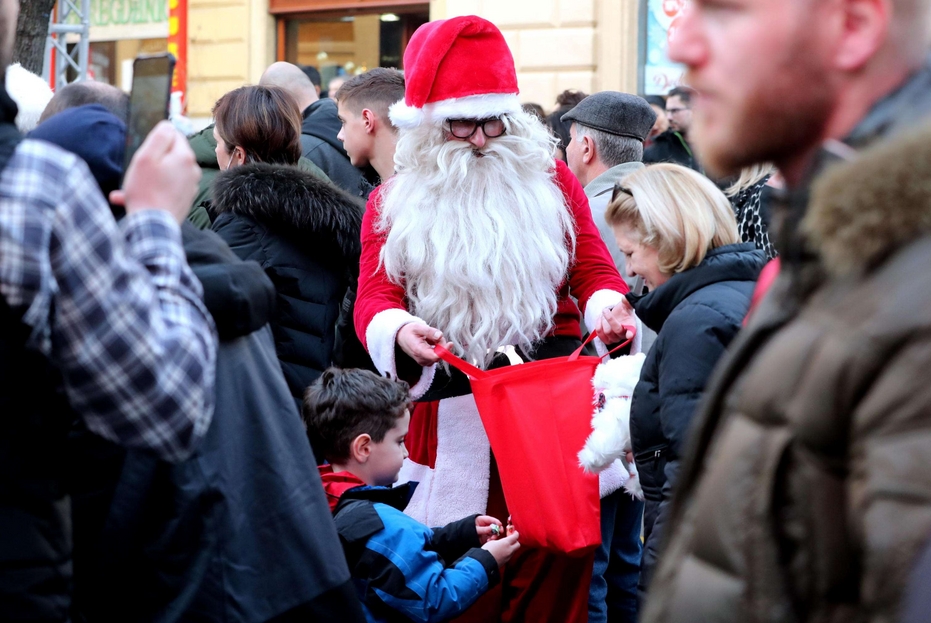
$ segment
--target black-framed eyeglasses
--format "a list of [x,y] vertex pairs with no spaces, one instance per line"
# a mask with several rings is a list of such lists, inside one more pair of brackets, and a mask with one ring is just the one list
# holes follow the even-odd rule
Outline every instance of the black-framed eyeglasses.
[[474,135],[478,128],[482,129],[484,135],[488,138],[496,138],[502,136],[505,132],[505,125],[503,120],[499,117],[483,119],[447,119],[448,130],[454,138],[466,140],[470,138]]
[[691,109],[689,108],[667,108],[665,112],[666,112],[667,115],[677,114]]
[[632,197],[633,195],[631,190],[618,184],[615,184],[612,194],[611,199],[612,204],[617,198],[620,193],[624,193],[629,195]]

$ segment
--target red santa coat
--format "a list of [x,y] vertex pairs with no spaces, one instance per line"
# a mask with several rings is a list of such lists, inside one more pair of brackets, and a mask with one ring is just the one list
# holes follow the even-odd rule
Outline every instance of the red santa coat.
[[[401,472],[401,482],[412,480],[421,482],[406,512],[427,525],[442,525],[473,513],[484,513],[486,509],[490,463],[490,448],[472,396],[464,395],[432,403],[420,403],[412,415],[407,443],[411,455]],[[580,338],[580,311],[570,294],[578,300],[585,314],[585,325],[591,327],[605,308],[617,304],[628,291],[628,286],[620,276],[592,218],[587,198],[579,182],[562,161],[556,161],[555,179],[572,214],[576,233],[576,252],[570,263],[568,280],[560,285],[552,335]],[[424,322],[409,311],[404,286],[392,283],[378,262],[387,234],[376,231],[382,190],[380,186],[370,197],[362,224],[362,250],[359,281],[354,316],[355,327],[377,368],[383,373],[397,376],[396,336],[401,327],[412,322]],[[434,377],[435,366],[422,368],[420,376],[411,386],[411,396],[416,401],[429,389]]]

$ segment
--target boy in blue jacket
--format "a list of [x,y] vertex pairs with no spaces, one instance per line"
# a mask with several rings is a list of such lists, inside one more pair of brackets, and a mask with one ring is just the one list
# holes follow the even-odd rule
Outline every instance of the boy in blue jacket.
[[330,368],[306,390],[302,412],[315,447],[319,447],[330,464],[318,467],[354,583],[369,621],[401,621],[440,622],[459,616],[499,580],[499,570],[519,547],[517,532],[505,537],[502,522],[490,516],[473,515],[440,528],[430,528],[403,514],[417,482],[394,487],[407,452],[404,442],[410,420],[408,384],[362,370]]

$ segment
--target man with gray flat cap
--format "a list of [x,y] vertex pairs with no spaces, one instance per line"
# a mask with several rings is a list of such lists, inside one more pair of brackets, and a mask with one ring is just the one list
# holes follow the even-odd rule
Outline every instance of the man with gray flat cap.
[[583,186],[591,207],[594,219],[620,273],[627,280],[632,292],[639,294],[643,286],[641,278],[628,278],[625,274],[625,259],[615,243],[612,230],[605,220],[604,214],[611,197],[614,186],[631,173],[643,167],[643,143],[655,121],[656,114],[644,98],[634,95],[612,91],[603,91],[587,97],[561,118],[565,122],[572,122],[570,129],[571,140],[566,149],[568,165]]
[[[627,279],[632,292],[640,293],[643,285],[641,278],[632,279],[625,276],[625,260],[614,239],[613,233],[604,216],[615,185],[626,176],[642,167],[643,143],[655,121],[656,114],[647,102],[639,96],[611,91],[603,91],[587,97],[561,118],[565,122],[572,122],[566,153],[569,167],[583,186],[591,207],[594,220],[620,274]],[[601,499],[601,521],[602,543],[596,551],[589,600],[589,623],[619,622],[634,623],[637,619],[637,590],[642,549],[640,537],[643,502],[633,499],[621,488]],[[655,334],[644,337],[643,347],[644,352],[655,338]]]

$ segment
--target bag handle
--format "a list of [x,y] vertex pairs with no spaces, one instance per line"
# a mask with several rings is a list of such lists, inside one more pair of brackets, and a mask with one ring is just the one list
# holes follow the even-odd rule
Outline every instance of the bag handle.
[[[460,358],[453,354],[441,344],[434,345],[434,352],[443,360],[473,379],[481,379],[487,376],[488,372],[484,371]],[[578,359],[584,347],[597,337],[597,331],[593,331],[577,350],[569,356],[568,361],[574,361]],[[631,343],[634,338],[632,337],[608,352],[609,355],[618,351]],[[630,330],[635,337],[637,327],[629,325],[623,325],[623,329]]]
[[443,360],[473,379],[480,379],[486,377],[488,373],[458,357],[452,353],[441,344],[434,345],[434,352]]
[[[598,336],[597,331],[592,331],[580,347],[569,356],[568,361],[573,361],[577,360],[585,346],[587,345]],[[608,352],[607,354],[610,355],[631,344],[636,334],[636,327],[629,325],[622,325],[624,329],[632,332],[632,337],[627,340]]]

